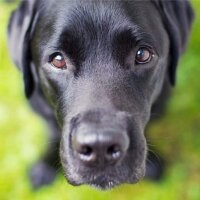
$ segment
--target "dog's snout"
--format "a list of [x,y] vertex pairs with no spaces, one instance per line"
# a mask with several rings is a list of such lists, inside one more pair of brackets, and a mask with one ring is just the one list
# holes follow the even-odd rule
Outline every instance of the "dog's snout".
[[77,159],[78,159],[84,164],[88,166],[94,166],[105,167],[109,165],[114,165],[118,163],[126,154],[127,150],[129,146],[129,139],[127,133],[124,131],[108,130],[110,131],[98,129],[91,131],[88,127],[88,131],[84,130],[80,130],[75,133],[72,137],[72,148],[75,154],[76,158]]

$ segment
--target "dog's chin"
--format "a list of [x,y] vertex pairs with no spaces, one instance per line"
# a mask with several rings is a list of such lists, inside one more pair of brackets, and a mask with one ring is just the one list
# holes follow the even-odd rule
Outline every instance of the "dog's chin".
[[135,179],[129,182],[128,181],[126,182],[123,181],[122,183],[121,181],[114,179],[107,179],[107,180],[103,178],[102,180],[100,179],[97,181],[93,181],[90,183],[87,184],[90,185],[90,186],[95,188],[96,189],[105,191],[106,190],[114,189],[114,188],[123,184],[133,184],[137,183],[140,179]]
[[123,183],[121,183],[118,181],[114,179],[107,180],[103,179],[104,180],[99,179],[99,181],[92,181],[92,182],[87,184],[96,189],[103,190],[109,190],[114,188],[115,187],[116,187]]
[[102,177],[95,178],[92,180],[86,180],[81,182],[77,182],[73,180],[69,180],[68,178],[68,182],[72,185],[76,186],[87,185],[99,190],[104,190],[102,191],[113,189],[118,186],[122,185],[123,184],[134,184],[138,182],[138,181],[142,179],[142,177],[140,178],[135,178],[131,180],[127,181],[121,181],[115,178],[111,178],[106,176],[102,176]]
[[142,167],[141,169],[136,172],[138,173],[133,173],[131,174],[129,173],[125,175],[127,176],[122,178],[122,175],[121,178],[116,175],[106,173],[94,174],[92,175],[91,173],[88,177],[88,173],[86,176],[76,174],[76,176],[70,176],[69,173],[65,176],[68,182],[72,185],[77,186],[84,185],[88,185],[94,188],[101,190],[109,190],[114,188],[120,185],[125,184],[134,184],[141,180],[144,176],[145,175],[145,171]]

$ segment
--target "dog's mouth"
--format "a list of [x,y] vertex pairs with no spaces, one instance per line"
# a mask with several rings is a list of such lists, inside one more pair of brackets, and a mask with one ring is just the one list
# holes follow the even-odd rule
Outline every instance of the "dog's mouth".
[[98,176],[92,177],[94,178],[85,184],[87,184],[95,188],[102,190],[108,190],[116,187],[122,184],[132,184],[136,183],[143,178],[143,176],[139,177],[135,176],[130,179],[124,180],[120,180],[118,177],[117,179],[115,174],[115,176],[111,176],[104,174],[100,176]]
[[102,175],[91,175],[90,173],[90,177],[84,178],[86,179],[81,181],[81,182],[73,180],[72,180],[68,177],[66,177],[69,183],[75,186],[86,185],[88,185],[97,189],[103,190],[107,190],[112,189],[122,184],[134,184],[136,183],[143,178],[144,175],[140,176],[141,177],[134,176],[134,177],[132,176],[130,180],[130,176],[128,180],[120,180],[118,177],[109,175],[105,173],[100,174]]
[[79,182],[73,181],[68,179],[69,183],[75,186],[86,185],[88,185],[95,188],[102,190],[107,190],[115,187],[123,183],[115,177],[113,177],[109,176],[104,173],[105,174],[97,175],[99,176],[95,175],[90,175],[90,177],[87,177],[84,181],[77,183]]
[[102,190],[108,190],[116,187],[122,184],[134,184],[141,180],[145,175],[145,164],[143,163],[139,165],[134,167],[129,165],[129,164],[123,162],[121,165],[113,167],[114,166],[98,169],[96,167],[92,168],[87,168],[80,165],[80,163],[72,163],[74,164],[67,163],[63,163],[62,161],[65,177],[70,184],[75,186],[86,185]]
[[121,182],[114,177],[111,177],[104,175],[97,177],[96,176],[92,179],[94,180],[91,180],[88,182],[86,184],[98,189],[103,190],[108,190],[115,187],[120,186],[118,185],[122,184]]

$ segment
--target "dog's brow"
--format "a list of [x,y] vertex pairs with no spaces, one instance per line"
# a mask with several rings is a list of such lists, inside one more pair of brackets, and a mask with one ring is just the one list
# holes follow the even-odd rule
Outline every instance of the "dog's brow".
[[149,45],[153,47],[155,47],[155,43],[152,36],[150,34],[146,33],[142,32],[144,33],[141,33],[135,37],[135,40],[137,44],[144,45]]
[[130,28],[119,31],[118,32],[116,35],[117,40],[123,42],[123,43],[126,42],[130,44],[135,45],[139,44],[142,45],[146,45],[155,46],[155,43],[153,37],[148,33],[144,31],[136,26],[134,28]]
[[137,43],[147,43],[151,45],[152,45],[156,44],[154,43],[154,39],[153,39],[152,35],[144,31],[140,28],[137,28],[133,30],[132,33],[132,37],[134,37],[134,39],[136,42]]

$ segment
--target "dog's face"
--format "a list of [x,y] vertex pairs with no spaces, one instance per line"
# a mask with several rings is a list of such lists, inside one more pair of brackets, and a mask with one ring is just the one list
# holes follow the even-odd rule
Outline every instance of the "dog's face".
[[169,79],[173,80],[172,74],[173,70],[169,69],[173,57],[172,52],[171,37],[165,25],[157,4],[151,1],[61,1],[41,1],[34,5],[34,17],[30,19],[33,28],[29,28],[31,37],[29,41],[30,45],[32,67],[34,68],[37,84],[42,90],[46,99],[56,113],[57,119],[62,131],[60,154],[65,175],[69,182],[75,185],[86,184],[92,185],[103,189],[112,187],[122,183],[133,183],[138,181],[145,175],[146,141],[144,135],[145,127],[150,117],[152,106],[161,92],[164,82]]

